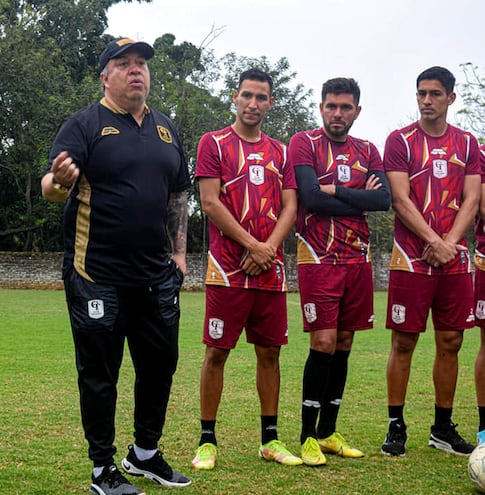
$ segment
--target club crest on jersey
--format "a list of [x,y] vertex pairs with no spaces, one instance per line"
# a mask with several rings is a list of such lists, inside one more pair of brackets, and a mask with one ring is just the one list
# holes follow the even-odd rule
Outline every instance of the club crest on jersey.
[[447,177],[447,161],[442,159],[437,159],[433,160],[433,174],[436,178],[441,179]]
[[264,167],[260,165],[251,165],[249,168],[250,182],[256,185],[262,185],[264,182]]
[[306,303],[304,306],[304,313],[306,321],[309,323],[315,322],[317,318],[316,307],[314,303]]
[[161,140],[169,144],[173,142],[172,136],[169,130],[163,126],[157,125],[157,128],[158,134]]
[[338,176],[338,180],[343,183],[348,183],[351,179],[351,167],[345,164],[339,164],[337,167]]
[[223,335],[224,323],[224,321],[217,318],[210,318],[208,324],[209,333],[210,337],[216,340],[221,339]]
[[103,128],[101,132],[101,136],[105,136],[112,135],[120,134],[120,131],[116,128],[112,126],[107,126]]
[[406,314],[406,307],[402,305],[397,304],[393,304],[392,307],[392,321],[397,324],[401,324],[405,322]]
[[88,300],[88,314],[91,319],[99,319],[103,317],[104,315],[104,304],[103,300],[98,299]]

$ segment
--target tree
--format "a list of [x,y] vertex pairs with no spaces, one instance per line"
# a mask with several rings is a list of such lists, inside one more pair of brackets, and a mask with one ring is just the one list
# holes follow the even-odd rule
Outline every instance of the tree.
[[466,82],[458,86],[458,91],[465,105],[466,106],[457,113],[462,117],[461,125],[465,128],[469,129],[483,142],[485,142],[485,77],[478,67],[470,63],[460,64],[463,71]]
[[19,0],[0,0],[0,112],[0,249],[18,250],[61,249],[61,210],[59,205],[50,205],[40,198],[40,179],[44,172],[51,143],[58,127],[66,117],[79,108],[93,102],[100,94],[100,86],[97,72],[97,57],[105,41],[101,35],[107,27],[106,9],[121,0],[34,0],[30,2]]
[[314,115],[316,105],[312,100],[313,91],[304,89],[303,84],[295,82],[297,74],[290,69],[289,61],[284,57],[280,58],[273,66],[265,56],[259,58],[239,57],[234,53],[229,53],[222,59],[226,71],[224,79],[225,86],[220,96],[230,102],[232,101],[232,93],[237,87],[240,73],[252,67],[258,67],[270,74],[273,80],[273,95],[275,99],[275,103],[271,111],[266,114],[264,125],[264,131],[269,135],[287,144],[292,136],[297,132],[317,126]]

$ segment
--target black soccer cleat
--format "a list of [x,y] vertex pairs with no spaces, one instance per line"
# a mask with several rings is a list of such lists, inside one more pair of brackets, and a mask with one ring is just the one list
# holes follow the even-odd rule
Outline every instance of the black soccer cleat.
[[385,439],[381,447],[381,452],[386,455],[393,456],[404,456],[406,451],[405,446],[407,439],[406,426],[403,422],[393,421],[389,423],[389,429]]
[[458,455],[469,456],[475,448],[475,446],[467,442],[460,436],[456,430],[457,424],[450,422],[449,424],[441,425],[435,425],[431,426],[430,438],[428,444],[431,447],[435,448]]

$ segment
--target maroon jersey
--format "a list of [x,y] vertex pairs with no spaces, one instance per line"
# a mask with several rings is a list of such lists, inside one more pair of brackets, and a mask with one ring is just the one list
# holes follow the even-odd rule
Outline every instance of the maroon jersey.
[[[333,184],[355,189],[365,189],[369,170],[382,171],[383,167],[379,153],[374,145],[367,141],[348,136],[345,142],[337,142],[330,139],[321,128],[298,133],[292,137],[289,148],[289,161],[293,166],[308,165],[314,166],[320,185]],[[370,262],[368,223],[365,216],[327,216],[310,211],[299,201],[296,227],[298,240],[298,264],[339,264]]]
[[[475,227],[476,244],[475,265],[479,270],[485,270],[485,223],[479,213]],[[480,148],[481,178],[483,185],[485,182],[485,144],[480,147]]]
[[[462,202],[462,197],[465,175],[480,174],[479,152],[476,139],[469,133],[450,125],[443,136],[435,137],[427,135],[416,122],[404,128],[392,132],[386,142],[384,156],[384,167],[386,172],[404,172],[408,174],[410,187],[410,198],[429,226],[443,239],[451,229]],[[432,267],[421,259],[426,246],[424,241],[406,227],[396,214],[394,225],[394,241],[390,269],[427,274],[443,273],[452,274],[467,273],[471,271],[470,257],[468,251],[461,251],[452,262],[438,268]],[[466,246],[464,237],[459,243]]]
[[[231,126],[221,130],[205,134],[201,139],[198,146],[196,173],[197,178],[217,178],[221,180],[220,200],[243,228],[259,241],[266,241],[275,227],[282,205],[282,189],[297,189],[293,169],[287,165],[287,149],[284,144],[263,134],[258,142],[254,143],[243,140],[233,130]],[[248,276],[240,267],[241,261],[249,254],[240,244],[225,236],[213,223],[209,221],[209,232],[210,238],[206,284],[277,291],[286,291],[286,285],[282,247],[278,248],[272,268],[258,276]]]

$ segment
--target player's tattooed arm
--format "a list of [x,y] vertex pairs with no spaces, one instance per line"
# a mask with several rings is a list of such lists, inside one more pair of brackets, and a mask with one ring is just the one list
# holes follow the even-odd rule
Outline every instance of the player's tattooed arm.
[[170,196],[167,208],[167,233],[172,246],[173,253],[172,257],[184,274],[186,274],[186,268],[185,259],[187,239],[187,226],[188,214],[187,197],[186,192],[179,192],[177,193],[172,193]]

